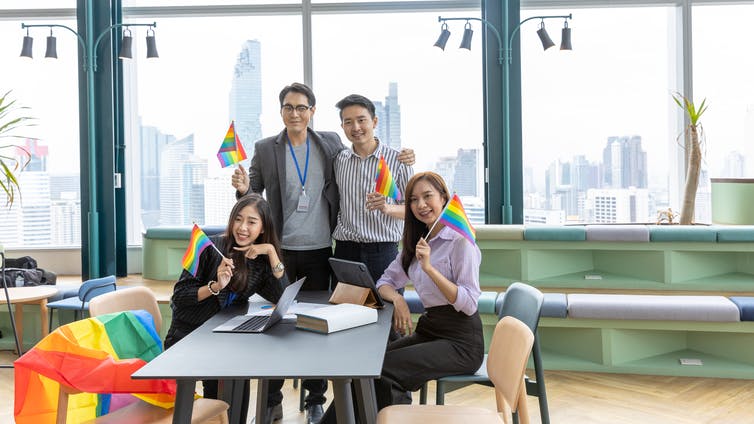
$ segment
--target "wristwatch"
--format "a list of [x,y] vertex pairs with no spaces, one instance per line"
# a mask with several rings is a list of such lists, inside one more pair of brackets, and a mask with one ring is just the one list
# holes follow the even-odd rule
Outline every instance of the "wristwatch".
[[284,263],[280,262],[272,268],[272,271],[275,273],[279,273],[284,271],[285,269]]

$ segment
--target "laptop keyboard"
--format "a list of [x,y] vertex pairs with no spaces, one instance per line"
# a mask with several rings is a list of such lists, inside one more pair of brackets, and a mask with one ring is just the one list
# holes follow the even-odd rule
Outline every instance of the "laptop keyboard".
[[255,330],[263,327],[270,318],[270,316],[252,316],[247,320],[233,329],[233,331],[246,330]]

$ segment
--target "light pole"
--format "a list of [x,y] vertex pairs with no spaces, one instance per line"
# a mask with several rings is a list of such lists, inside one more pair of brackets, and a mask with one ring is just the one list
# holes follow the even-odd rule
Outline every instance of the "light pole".
[[[498,43],[498,64],[502,66],[502,84],[503,115],[502,119],[503,131],[502,143],[503,183],[503,198],[502,217],[503,224],[511,224],[513,215],[511,200],[511,194],[510,181],[511,177],[510,164],[510,70],[513,56],[512,43],[521,25],[531,20],[539,19],[543,22],[547,19],[566,19],[566,24],[564,30],[567,30],[568,38],[562,40],[561,49],[570,51],[570,30],[567,25],[567,20],[572,18],[572,14],[564,15],[553,15],[533,16],[525,19],[518,23],[512,31],[507,31],[507,18],[508,6],[506,0],[505,4],[502,37],[500,31],[490,22],[482,18],[470,17],[448,18],[438,17],[438,22],[455,21],[480,21],[496,36]],[[538,33],[545,49],[553,45],[542,25]],[[449,37],[449,33],[443,33],[435,45],[444,49],[445,43]],[[462,47],[469,48],[471,35],[470,30],[467,26]],[[444,26],[443,31],[448,31]]]
[[[87,128],[87,136],[89,167],[88,173],[89,179],[88,196],[89,200],[88,223],[88,252],[89,278],[101,277],[99,259],[99,212],[97,190],[98,185],[96,169],[96,144],[96,107],[94,98],[95,86],[94,74],[97,70],[97,49],[105,37],[114,29],[121,27],[135,27],[139,26],[152,28],[156,27],[156,22],[150,23],[119,23],[108,26],[94,38],[94,27],[91,0],[88,0],[87,7],[85,37],[69,26],[57,24],[21,24],[22,29],[27,29],[27,35],[24,39],[24,47],[22,51],[22,56],[31,57],[31,39],[28,35],[28,28],[42,27],[51,28],[62,28],[71,32],[76,36],[83,51],[83,68],[86,78]],[[148,57],[157,57],[154,35],[147,37]],[[54,38],[51,34],[48,40],[46,57],[56,57]],[[122,48],[127,48],[130,57],[131,36],[124,36],[122,43]]]

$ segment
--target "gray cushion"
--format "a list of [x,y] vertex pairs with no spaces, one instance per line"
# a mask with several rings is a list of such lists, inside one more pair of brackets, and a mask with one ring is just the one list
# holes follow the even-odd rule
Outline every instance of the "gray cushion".
[[[566,318],[567,314],[567,298],[565,294],[561,293],[544,293],[544,299],[541,311],[540,312],[540,317]],[[505,296],[505,292],[499,294],[495,303],[495,314],[499,316]]]
[[606,319],[647,320],[711,321],[722,322],[736,322],[740,320],[739,310],[733,302],[722,296],[646,295],[593,294],[569,294],[568,299],[568,313],[571,318]]
[[644,225],[588,225],[586,228],[586,241],[608,241],[631,242],[649,242],[649,229]]

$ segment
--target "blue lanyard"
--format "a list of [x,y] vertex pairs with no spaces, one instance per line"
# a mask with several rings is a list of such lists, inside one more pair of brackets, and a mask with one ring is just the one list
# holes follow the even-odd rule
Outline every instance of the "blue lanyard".
[[306,143],[306,156],[305,167],[304,172],[302,176],[298,161],[294,152],[289,137],[288,139],[288,145],[296,168],[298,175],[300,181],[302,186],[302,190],[304,190],[308,171],[309,158],[310,146],[309,136],[307,134]]

